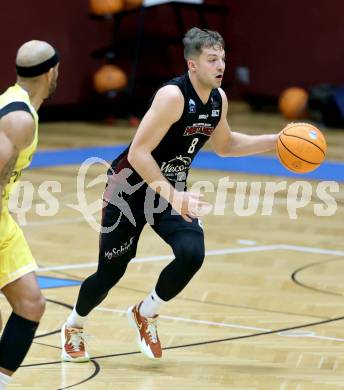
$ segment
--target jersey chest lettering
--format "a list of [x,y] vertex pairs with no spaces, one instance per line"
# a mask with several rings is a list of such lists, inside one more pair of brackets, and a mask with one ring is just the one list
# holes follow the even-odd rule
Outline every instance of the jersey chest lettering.
[[161,171],[165,178],[172,182],[185,182],[192,162],[197,153],[212,134],[218,124],[221,117],[221,96],[218,90],[214,89],[209,97],[208,101],[204,104],[196,94],[187,75],[171,80],[171,84],[176,85],[180,88],[184,97],[184,105],[183,114],[179,120],[172,125],[170,129],[152,154],[159,166]]
[[[192,107],[195,109],[191,112],[184,109],[185,115],[182,121],[184,126],[183,132],[183,136],[186,137],[196,135],[203,135],[209,138],[220,120],[220,109],[214,110],[213,108],[215,104],[208,105],[208,107],[198,107],[198,105],[191,99],[194,105]],[[212,104],[214,101],[212,98]],[[190,107],[190,103],[188,106]]]
[[183,136],[188,136],[198,134],[209,136],[211,135],[214,130],[214,126],[209,125],[211,124],[200,123],[196,123],[190,126],[186,126],[184,131]]

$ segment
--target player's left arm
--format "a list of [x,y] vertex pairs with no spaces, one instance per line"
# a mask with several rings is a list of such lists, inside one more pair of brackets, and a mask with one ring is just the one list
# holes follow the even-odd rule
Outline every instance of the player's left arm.
[[14,111],[1,118],[0,125],[0,214],[1,212],[2,195],[6,185],[9,181],[16,163],[20,151],[28,146],[32,143],[34,137],[35,125],[34,121],[30,114],[24,111]]
[[220,120],[211,137],[211,142],[216,153],[217,154],[223,157],[249,155],[266,152],[274,149],[278,138],[278,134],[252,135],[248,135],[241,133],[231,131],[227,120],[228,106],[228,101],[226,95],[222,89],[219,89],[222,97],[222,114]]

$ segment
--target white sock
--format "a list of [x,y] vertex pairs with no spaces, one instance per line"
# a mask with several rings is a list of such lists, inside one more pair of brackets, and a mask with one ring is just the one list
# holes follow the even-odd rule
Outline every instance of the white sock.
[[67,325],[68,327],[83,328],[85,323],[87,319],[87,316],[80,316],[76,311],[75,306],[67,319]]
[[5,373],[0,372],[0,390],[5,390],[7,386],[11,381],[12,377],[4,374]]
[[154,289],[143,301],[140,307],[140,314],[145,317],[154,317],[159,311],[163,304],[167,303],[161,299],[156,293]]

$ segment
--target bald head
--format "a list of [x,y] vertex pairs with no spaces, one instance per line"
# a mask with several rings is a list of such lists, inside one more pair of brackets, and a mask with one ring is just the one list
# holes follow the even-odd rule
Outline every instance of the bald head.
[[24,67],[28,67],[38,65],[52,57],[55,53],[55,49],[48,43],[44,41],[35,40],[31,40],[23,44],[19,49],[17,53],[16,60],[16,65]]
[[17,83],[32,94],[40,95],[40,98],[43,100],[50,96],[56,89],[58,75],[59,61],[59,55],[52,45],[44,41],[32,40],[23,44],[18,50],[16,58]]

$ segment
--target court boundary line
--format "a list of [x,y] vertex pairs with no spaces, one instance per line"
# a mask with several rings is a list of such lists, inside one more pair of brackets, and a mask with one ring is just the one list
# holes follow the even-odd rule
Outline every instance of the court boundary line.
[[[207,325],[214,326],[244,330],[250,330],[264,332],[272,332],[272,329],[260,328],[251,326],[243,325],[231,324],[227,323],[193,319],[182,317],[171,316],[165,315],[159,315],[159,318],[169,320],[176,321],[185,322],[203,325]],[[275,333],[279,336],[294,338],[313,338],[317,339],[344,342],[344,338],[340,338],[331,336],[321,336],[312,331],[302,333],[289,333],[285,332]],[[120,309],[113,309],[100,307],[96,307],[95,310],[97,311],[118,313],[119,314],[125,314],[128,310]]]
[[[229,248],[213,250],[209,250],[205,252],[205,256],[214,256],[231,254],[264,251],[279,249],[280,245],[263,245],[261,246],[240,247],[234,248]],[[97,266],[99,262],[90,262],[88,263],[70,264],[58,266],[54,266],[38,268],[36,272],[47,272],[59,270],[78,269],[91,268]],[[150,256],[138,258],[134,258],[130,263],[135,263],[156,262],[166,260],[171,260],[175,257],[172,254],[170,255]]]
[[[287,250],[306,253],[323,254],[337,256],[344,256],[344,251],[321,248],[302,246],[283,244],[274,244],[272,245],[262,245],[246,247],[229,248],[213,250],[209,250],[205,252],[205,256],[213,256],[234,254],[264,251],[279,250]],[[41,267],[37,269],[37,272],[47,272],[59,270],[80,269],[92,268],[97,266],[99,262],[87,262],[89,263],[69,264],[59,266]],[[130,263],[135,263],[156,262],[166,260],[172,260],[174,255],[162,255],[160,256],[150,256],[138,258],[134,258]]]

